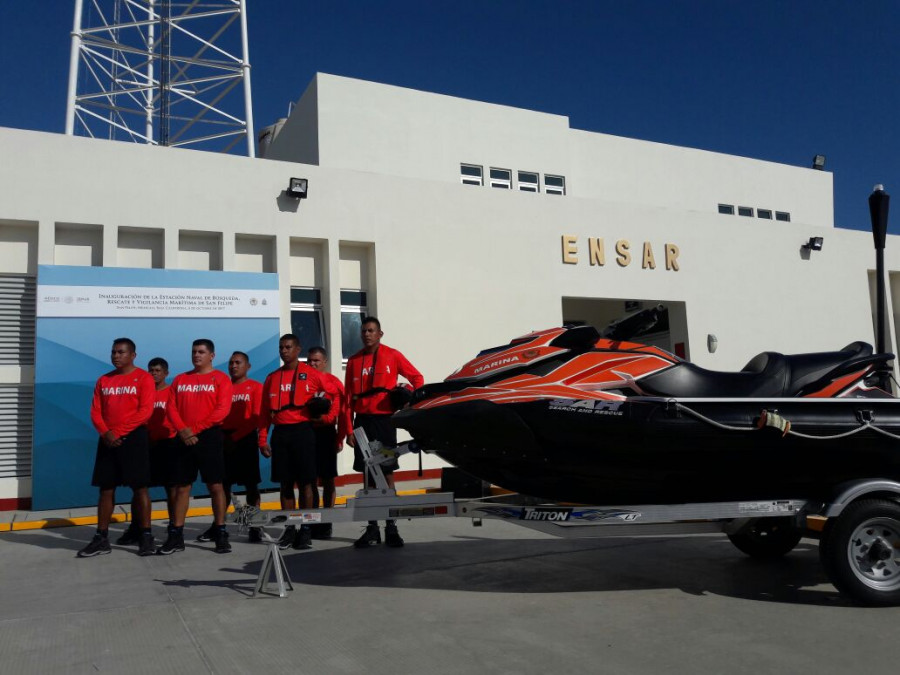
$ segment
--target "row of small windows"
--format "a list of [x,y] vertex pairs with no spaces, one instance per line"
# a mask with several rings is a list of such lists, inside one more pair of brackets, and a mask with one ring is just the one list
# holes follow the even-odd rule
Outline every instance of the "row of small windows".
[[[737,215],[745,217],[754,217],[754,215],[759,218],[772,220],[773,216],[773,211],[768,209],[739,206],[737,208]],[[735,215],[735,205],[721,204],[718,205],[718,213],[726,215]],[[776,211],[774,213],[775,220],[786,222],[791,222],[791,213]]]
[[[540,174],[536,172],[516,171],[516,186],[519,191],[538,193],[541,189]],[[490,167],[488,173],[490,186],[499,189],[513,189],[513,171],[508,169]],[[483,166],[467,164],[460,164],[460,176],[462,184],[480,186],[484,186]],[[566,195],[565,176],[544,174],[543,190],[546,194],[559,195]]]

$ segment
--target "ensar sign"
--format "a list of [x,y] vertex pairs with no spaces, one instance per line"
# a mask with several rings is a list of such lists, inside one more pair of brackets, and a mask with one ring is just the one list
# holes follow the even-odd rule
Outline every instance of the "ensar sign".
[[[567,264],[575,264],[579,263],[578,252],[578,237],[574,235],[562,235],[561,239],[562,247],[562,263]],[[589,260],[591,266],[604,266],[606,262],[604,238],[591,238],[587,240],[588,244]],[[614,247],[616,264],[622,267],[627,267],[632,261],[632,245],[627,239],[616,240]],[[678,257],[680,252],[679,247],[672,243],[664,243],[663,248],[665,269],[669,271],[679,271]],[[646,241],[642,243],[641,260],[641,269],[656,269],[657,265],[656,258],[651,243]]]

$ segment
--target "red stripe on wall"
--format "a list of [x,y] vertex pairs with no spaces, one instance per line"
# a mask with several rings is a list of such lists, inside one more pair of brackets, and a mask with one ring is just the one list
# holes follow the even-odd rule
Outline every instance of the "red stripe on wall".
[[[420,477],[417,470],[411,470],[397,471],[393,474],[396,482],[431,479],[440,479],[442,470],[438,469],[427,469],[422,471],[422,476]],[[362,473],[354,473],[337,476],[335,479],[336,486],[340,486],[356,484],[362,485]]]
[[31,510],[31,505],[32,501],[30,497],[24,497],[22,498],[4,498],[0,499],[0,511],[21,510]]

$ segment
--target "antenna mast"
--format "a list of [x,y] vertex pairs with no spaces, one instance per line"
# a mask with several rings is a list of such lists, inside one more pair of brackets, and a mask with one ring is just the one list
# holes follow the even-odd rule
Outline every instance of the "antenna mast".
[[210,151],[233,152],[244,139],[248,157],[255,155],[245,0],[75,0],[65,134],[170,146],[188,146]]

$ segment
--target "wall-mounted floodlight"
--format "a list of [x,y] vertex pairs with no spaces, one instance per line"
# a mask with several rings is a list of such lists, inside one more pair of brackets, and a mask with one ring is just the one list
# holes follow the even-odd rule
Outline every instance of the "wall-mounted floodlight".
[[287,196],[297,199],[308,198],[308,179],[304,178],[299,178],[291,177],[289,183],[289,185],[285,192]]
[[812,168],[816,170],[824,170],[825,166],[826,159],[825,155],[818,154],[814,156],[812,164]]
[[715,353],[717,349],[718,343],[717,336],[713,334],[708,334],[707,339],[707,345],[709,353]]
[[821,251],[823,246],[823,237],[810,237],[808,241],[802,245],[802,248],[812,251]]

